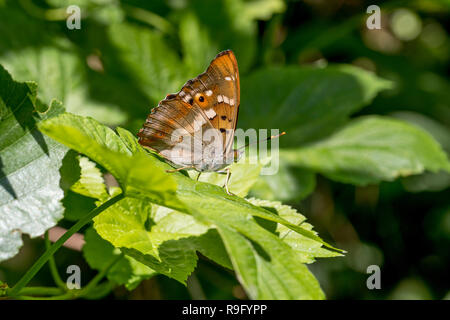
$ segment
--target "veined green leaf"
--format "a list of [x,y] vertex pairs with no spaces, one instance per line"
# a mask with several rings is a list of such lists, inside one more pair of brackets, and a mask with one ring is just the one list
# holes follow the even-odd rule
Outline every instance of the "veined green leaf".
[[0,261],[10,258],[16,254],[22,244],[21,235],[26,233],[33,237],[40,236],[48,229],[56,224],[62,217],[64,209],[61,201],[64,195],[63,191],[60,187],[61,177],[59,172],[68,149],[51,139],[44,136],[37,130],[36,125],[41,121],[55,116],[63,111],[62,105],[54,100],[48,108],[36,99],[36,83],[16,83],[4,68],[0,66],[0,222]]
[[196,223],[191,216],[178,217],[176,225],[170,226],[172,230],[164,229],[164,221],[159,225],[151,218],[152,206],[149,201],[140,199],[127,197],[106,210],[94,219],[94,227],[101,237],[112,243],[115,247],[120,248],[123,252],[148,266],[158,273],[162,273],[179,281],[185,283],[188,275],[194,270],[197,260],[195,252],[187,244],[190,240],[175,241],[190,236],[189,232],[195,235],[204,233],[208,228],[189,228],[192,223]]
[[80,179],[72,185],[70,189],[74,192],[89,197],[101,200],[107,199],[109,195],[108,195],[101,171],[97,168],[95,163],[89,160],[87,157],[78,157],[80,168],[81,168]]
[[[294,232],[290,229],[278,223],[274,231],[278,234],[281,239],[288,244],[302,256],[302,262],[309,263],[314,262],[316,257],[332,257],[341,256],[343,254],[324,248],[322,243],[318,242]],[[306,218],[301,214],[291,207],[287,205],[283,205],[281,202],[255,199],[254,197],[247,200],[255,205],[271,210],[276,210],[276,213],[291,223],[302,227],[316,234],[318,233],[312,230],[313,226],[310,224],[305,222]]]
[[[268,246],[259,247],[242,235],[236,232],[231,228],[227,226],[218,224],[218,229],[228,251],[234,267],[240,281],[246,289],[249,296],[253,299],[323,299],[324,295],[317,281],[304,264],[299,263],[299,259],[295,251],[282,242],[276,241]],[[275,236],[268,232],[267,237]]]
[[[230,175],[229,187],[229,191],[241,197],[245,197],[248,193],[250,189],[256,181],[258,179],[262,165],[260,164],[255,164],[247,163],[244,158],[240,162],[234,163],[230,166],[231,177]],[[207,172],[200,175],[199,181],[205,182],[221,186],[225,185],[226,174],[221,174],[213,172]],[[198,174],[198,173],[192,171],[188,173],[190,174],[191,178],[196,179]]]
[[[145,265],[128,256],[124,256],[113,265],[106,275],[109,280],[121,285],[125,285],[128,290],[133,290],[141,281],[149,278],[156,274],[156,272]],[[117,256],[121,254],[120,250],[116,248],[107,241],[103,239],[97,234],[93,228],[89,228],[85,234],[85,239],[86,243],[83,247],[83,254],[90,267],[100,271],[106,268]]]
[[181,205],[174,196],[176,184],[170,175],[166,174],[163,169],[154,164],[159,161],[143,154],[138,154],[132,155],[123,141],[114,131],[105,126],[101,125],[92,118],[86,118],[66,113],[56,118],[47,121],[39,126],[40,130],[60,142],[79,152],[84,154],[104,167],[116,177],[127,195],[138,196],[144,194],[153,201],[157,203],[169,204],[174,207],[178,207]]
[[401,176],[408,176],[424,172],[426,170],[433,172],[440,170],[450,171],[450,164],[446,155],[437,142],[425,131],[401,121],[390,118],[377,116],[367,116],[353,121],[328,138],[318,143],[308,147],[283,151],[282,156],[293,165],[307,168],[321,173],[334,180],[359,185],[365,185],[382,181],[391,181]]
[[[302,263],[298,253],[272,233],[261,227],[253,217],[257,217],[279,223],[319,243],[324,243],[318,236],[309,230],[293,224],[274,213],[252,204],[239,197],[227,195],[223,188],[199,181],[195,181],[178,172],[169,174],[165,173],[170,166],[154,157],[137,152],[130,157],[131,150],[123,151],[124,143],[118,135],[93,120],[67,114],[39,125],[43,132],[90,157],[111,172],[119,181],[126,194],[135,198],[126,198],[112,206],[96,218],[96,229],[99,234],[129,255],[158,272],[168,275],[183,282],[196,265],[195,238],[206,233],[209,228],[217,228],[223,239],[223,230],[231,231],[241,238],[244,236],[256,243],[271,256],[274,262],[279,258],[280,253],[290,257],[291,268],[296,268],[302,272],[286,272],[285,277],[300,277],[298,284],[303,285],[302,281],[306,281],[305,287],[291,293],[298,298],[317,298],[323,295],[314,277],[310,275]],[[170,216],[161,219],[169,219],[169,223],[163,224],[163,220],[151,227],[152,223],[147,220],[149,216],[148,201],[180,212],[169,212]],[[256,298],[267,297],[267,288],[260,287]],[[223,240],[230,255],[234,254]],[[280,279],[280,286],[284,283],[287,279]],[[172,218],[183,223],[175,224]],[[150,217],[155,221],[158,215]],[[110,213],[118,209],[114,215]]]
[[342,65],[321,69],[309,67],[282,67],[262,69],[242,78],[241,105],[246,107],[240,108],[239,125],[244,128],[275,128],[288,133],[280,139],[280,146],[296,147],[300,144],[326,136],[347,121],[349,115],[357,111],[370,102],[378,92],[391,87],[391,83],[361,69],[350,66]]
[[[438,122],[418,113],[403,111],[405,112],[395,112],[392,116],[418,126],[432,135],[448,155],[450,154],[450,130],[446,127]],[[429,172],[425,172],[419,175],[410,176],[402,179],[402,184],[404,185],[405,189],[411,192],[436,191],[444,190],[450,186],[450,172],[441,171],[435,173]]]

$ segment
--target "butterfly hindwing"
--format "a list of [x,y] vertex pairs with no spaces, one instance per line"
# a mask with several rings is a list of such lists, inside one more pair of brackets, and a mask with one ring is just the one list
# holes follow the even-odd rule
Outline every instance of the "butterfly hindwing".
[[[166,99],[161,101],[148,117],[143,129],[138,134],[140,144],[155,150],[172,162],[180,166],[192,164],[195,168],[195,158],[204,157],[203,161],[208,161],[208,156],[221,148],[221,158],[231,151],[233,142],[240,100],[239,93],[239,74],[236,59],[232,51],[228,50],[218,54],[206,71],[194,79],[189,80],[178,93],[167,95]],[[210,137],[199,137],[197,131],[202,130],[203,134],[213,127],[221,137],[214,137],[215,145],[211,144]],[[199,154],[188,144],[194,141],[193,145],[215,149]],[[183,149],[185,155],[175,158],[169,151],[175,147]],[[174,139],[173,134],[176,129],[181,137]],[[216,144],[220,141],[220,147]]]

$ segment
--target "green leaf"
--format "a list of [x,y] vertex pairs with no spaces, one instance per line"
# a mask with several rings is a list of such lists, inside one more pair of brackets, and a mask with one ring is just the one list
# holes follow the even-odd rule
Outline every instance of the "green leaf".
[[10,258],[17,254],[22,244],[21,234],[26,233],[33,237],[40,236],[48,229],[56,224],[62,217],[64,209],[61,201],[64,195],[64,191],[60,188],[61,178],[59,170],[66,154],[67,148],[44,136],[37,130],[36,125],[41,121],[52,117],[64,111],[60,103],[53,101],[50,107],[46,107],[36,99],[36,83],[16,83],[4,68],[0,66],[0,222],[0,261]]
[[[194,75],[204,71],[214,56],[221,51],[227,49],[232,49],[237,56],[241,73],[245,73],[252,64],[256,52],[257,20],[268,20],[273,14],[284,12],[286,5],[282,0],[258,0],[254,1],[228,0],[213,2],[206,0],[195,0],[188,7],[177,13],[180,20],[179,31],[183,52],[183,60],[190,71]],[[212,11],[216,12],[214,16],[208,13]]]
[[210,63],[212,58],[220,51],[220,48],[209,35],[207,28],[204,28],[197,17],[193,12],[189,11],[182,15],[180,23],[180,38],[183,49],[183,59],[186,65],[193,74],[198,74],[204,71]]
[[82,14],[89,16],[90,19],[94,19],[103,24],[108,24],[122,21],[124,17],[124,13],[122,11],[120,3],[114,0],[50,0],[45,1],[50,5],[62,10],[65,14],[65,9],[71,5],[76,5],[80,7]]
[[[148,266],[157,272],[164,274],[185,284],[188,275],[194,270],[197,260],[196,252],[188,247],[187,241],[175,241],[179,239],[206,232],[207,227],[202,227],[190,216],[183,214],[183,220],[178,217],[173,219],[172,215],[178,214],[171,210],[168,216],[164,216],[161,223],[156,224],[151,215],[152,209],[151,203],[142,199],[125,198],[103,212],[94,219],[94,227],[101,237],[112,243],[116,248],[120,248],[123,252]],[[149,224],[154,225],[149,231],[147,228]],[[164,220],[171,222],[167,224]]]
[[[313,263],[317,257],[331,257],[342,256],[342,254],[334,251],[329,250],[323,247],[323,244],[294,232],[285,226],[277,224],[274,232],[285,242],[301,255],[302,259],[301,261],[305,263]],[[271,210],[275,210],[277,214],[291,223],[302,227],[303,228],[311,231],[317,235],[317,232],[311,230],[314,227],[310,224],[305,222],[306,218],[290,206],[284,205],[280,202],[275,201],[261,200],[252,198],[247,200],[252,204]]]
[[273,14],[280,13],[284,12],[286,8],[286,4],[281,0],[256,0],[250,1],[245,2],[245,14],[250,18],[261,20],[266,20],[270,19]]
[[[240,162],[234,163],[230,166],[231,176],[229,182],[229,191],[239,196],[244,197],[247,195],[250,189],[258,179],[262,164],[249,164],[243,158]],[[220,186],[224,186],[226,178],[226,174],[220,174],[213,172],[206,172],[201,174],[199,181],[206,182]],[[198,173],[191,170],[190,174],[191,178],[196,179]]]
[[101,200],[107,199],[109,195],[108,195],[101,171],[97,168],[95,163],[89,160],[87,157],[78,157],[79,163],[81,170],[80,179],[71,186],[72,191],[85,196]]
[[208,231],[209,227],[196,221],[192,216],[150,203],[144,200],[128,198],[109,208],[94,219],[94,227],[102,237],[124,252],[159,272],[184,283],[195,267],[197,262],[196,250],[216,262],[228,268],[232,268],[225,250],[217,233],[212,230]]
[[296,67],[292,66],[261,69],[242,79],[242,90],[241,105],[246,107],[240,108],[239,125],[244,128],[276,128],[288,133],[280,139],[280,146],[294,146],[326,136],[348,120],[349,115],[357,111],[370,102],[378,92],[391,87],[391,83],[359,68],[343,65],[320,69],[309,67]]
[[132,156],[126,145],[123,141],[114,131],[107,127],[100,124],[92,118],[86,118],[66,113],[57,118],[51,119],[39,125],[40,130],[51,137],[77,151],[84,154],[101,165],[114,175],[121,185],[126,195],[138,196],[144,194],[148,198],[157,203],[162,203],[169,204],[175,208],[181,206],[174,196],[176,184],[170,175],[167,175],[163,169],[157,166],[158,160],[143,154],[136,154]]
[[[218,229],[228,251],[239,280],[246,290],[250,298],[255,299],[278,299],[282,300],[291,299],[323,299],[324,295],[317,281],[304,264],[300,263],[298,255],[287,245],[282,242],[274,241],[268,246],[259,247],[247,238],[227,226],[218,224]],[[261,235],[268,239],[275,236],[270,233],[264,235],[260,229]]]
[[40,99],[48,103],[53,97],[62,101],[67,111],[86,116],[91,116],[110,125],[116,125],[122,123],[127,120],[127,115],[116,105],[109,103],[99,102],[92,99],[89,94],[88,81],[83,65],[79,59],[75,52],[76,49],[66,41],[59,39],[57,46],[29,47],[14,51],[0,57],[0,61],[18,80],[25,81],[33,80],[37,82],[42,89],[39,92]]
[[[308,276],[307,270],[301,263],[300,256],[275,235],[258,225],[254,217],[282,224],[306,237],[325,244],[318,236],[309,230],[293,224],[272,212],[253,205],[241,198],[229,195],[220,187],[199,181],[195,181],[180,173],[164,173],[171,167],[150,154],[146,155],[139,151],[130,157],[126,145],[137,146],[130,140],[125,144],[118,135],[93,120],[66,114],[39,125],[42,131],[76,150],[85,154],[111,172],[118,180],[126,194],[135,198],[126,198],[107,209],[95,219],[95,228],[100,235],[127,254],[158,272],[184,282],[188,275],[195,267],[197,258],[195,251],[203,252],[196,247],[195,239],[206,233],[209,228],[219,228],[231,229],[236,236],[244,236],[258,244],[276,260],[279,254],[289,256],[288,263],[303,271],[285,274],[288,278],[279,280],[290,282],[292,277],[302,277],[297,284],[306,282],[305,287],[296,291],[295,296],[301,298],[308,294],[311,299],[323,296],[313,276]],[[169,215],[158,220],[159,214],[152,215],[148,201],[180,212],[169,211]],[[219,232],[223,239],[229,255],[235,254],[227,246],[220,229]],[[267,288],[258,288],[262,293],[256,297],[265,297]],[[213,256],[220,256],[221,252],[209,252]],[[225,265],[226,261],[222,259],[218,262]],[[203,251],[208,257],[208,250]],[[163,225],[164,220],[170,221]],[[292,260],[298,261],[294,265]]]
[[70,221],[77,221],[83,217],[89,212],[96,208],[95,199],[81,195],[72,191],[69,189],[65,194],[63,201],[63,204],[65,209],[64,214],[64,218]]
[[155,103],[161,100],[167,93],[179,91],[181,86],[189,77],[186,72],[186,68],[182,63],[175,51],[168,46],[162,35],[151,30],[131,24],[125,23],[111,25],[108,31],[109,36],[112,42],[117,48],[119,52],[120,58],[140,87],[151,99]]
[[391,181],[401,176],[408,176],[424,172],[426,170],[433,172],[441,170],[450,171],[450,164],[446,155],[439,145],[429,134],[418,128],[401,121],[390,118],[377,116],[368,116],[354,120],[328,138],[318,143],[308,147],[282,151],[282,155],[290,164],[319,172],[336,181],[358,185],[365,185],[382,181]]
[[184,213],[178,212],[164,207],[152,205],[152,219],[155,224],[150,230],[154,234],[164,235],[166,241],[179,239],[183,238],[183,242],[187,249],[200,252],[205,256],[225,267],[232,268],[229,258],[221,240],[216,230],[212,229],[207,225],[199,222],[191,216]]
[[[134,290],[141,281],[149,278],[156,274],[156,272],[145,265],[128,256],[124,256],[113,265],[106,275],[109,280],[120,285],[125,285],[128,290]],[[106,268],[117,256],[121,254],[120,250],[115,248],[112,244],[100,237],[93,228],[89,228],[85,234],[85,239],[86,243],[83,247],[83,254],[90,267],[100,271]]]
[[[255,299],[273,298],[282,299],[315,299],[324,297],[317,282],[302,263],[302,257],[274,234],[260,226],[256,221],[256,217],[286,225],[286,220],[262,208],[250,205],[244,200],[238,201],[228,196],[214,186],[201,184],[196,187],[194,193],[184,188],[179,189],[178,195],[184,202],[192,214],[200,221],[213,224],[221,236],[239,279],[250,296]],[[289,223],[289,228],[319,242],[323,242],[309,230]],[[253,248],[250,242],[254,242],[257,247],[261,249],[263,253]],[[277,273],[277,277],[272,276]]]
[[299,201],[303,199],[313,192],[316,184],[315,173],[309,170],[291,166],[280,156],[279,161],[279,168],[277,173],[273,175],[261,175],[251,189],[249,194],[253,197],[269,200],[292,201]]
[[[257,52],[257,23],[256,19],[257,12],[248,7],[248,2],[240,0],[224,0],[220,1],[198,0],[194,0],[189,2],[188,6],[177,12],[177,16],[180,22],[180,36],[184,51],[187,56],[186,61],[191,62],[198,59],[193,65],[199,69],[205,70],[207,66],[214,56],[221,51],[227,49],[233,50],[236,55],[239,62],[239,68],[242,73],[248,70],[252,65]],[[215,52],[209,58],[206,56],[212,52]],[[266,14],[271,10],[264,9]],[[191,30],[185,28],[192,28],[192,33],[188,32]],[[200,52],[199,57],[194,55]],[[188,46],[201,49],[189,48]],[[215,12],[212,16],[211,12]]]
[[[391,115],[395,117],[410,123],[419,127],[431,134],[447,153],[447,157],[450,153],[450,130],[438,122],[418,113],[403,111],[405,112],[396,112]],[[406,190],[411,192],[434,191],[440,191],[450,187],[450,173],[443,171],[435,173],[425,172],[421,174],[408,177],[402,179],[402,183]]]
[[[131,157],[124,154],[131,154],[122,139],[110,129],[101,125],[93,119],[65,113],[58,117],[40,124],[39,129],[53,138],[77,151],[85,154],[111,172],[118,180],[127,195],[149,199],[154,203],[161,204],[170,208],[192,214],[199,210],[194,206],[191,210],[192,201],[189,200],[189,196],[200,198],[201,202],[223,200],[229,197],[231,201],[224,202],[231,211],[241,208],[253,215],[276,222],[284,224],[303,234],[319,241],[320,239],[311,233],[291,224],[270,212],[252,207],[241,198],[227,195],[223,188],[200,182],[195,182],[180,173],[167,174],[164,170],[171,169],[169,165],[153,157],[140,153],[135,154]],[[174,192],[177,185],[176,195]],[[203,193],[204,197],[198,195]]]

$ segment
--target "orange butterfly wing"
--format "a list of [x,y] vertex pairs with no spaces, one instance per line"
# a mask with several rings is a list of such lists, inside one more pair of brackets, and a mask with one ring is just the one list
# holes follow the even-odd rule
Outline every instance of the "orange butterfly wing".
[[168,155],[171,150],[186,138],[173,139],[172,133],[176,130],[181,130],[185,136],[189,137],[194,144],[204,146],[206,142],[195,134],[201,128],[203,132],[212,128],[219,130],[222,134],[222,144],[223,156],[229,155],[232,149],[240,102],[240,88],[237,61],[232,51],[227,50],[218,54],[210,64],[206,71],[195,78],[188,81],[178,93],[170,94],[153,109],[139,133],[139,143],[158,152],[169,160],[179,165],[195,164],[194,157],[200,155],[190,154],[188,149],[182,161],[177,162]]

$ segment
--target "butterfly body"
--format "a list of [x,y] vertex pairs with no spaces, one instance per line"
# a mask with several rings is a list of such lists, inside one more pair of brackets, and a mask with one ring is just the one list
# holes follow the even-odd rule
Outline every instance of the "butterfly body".
[[218,54],[210,64],[206,71],[195,78],[187,81],[179,92],[167,95],[150,113],[138,135],[140,144],[157,152],[178,168],[194,169],[201,172],[208,171],[219,171],[240,158],[241,153],[233,148],[234,136],[240,102],[239,72],[236,59],[232,51],[227,50]]

